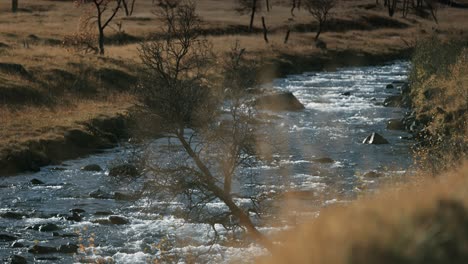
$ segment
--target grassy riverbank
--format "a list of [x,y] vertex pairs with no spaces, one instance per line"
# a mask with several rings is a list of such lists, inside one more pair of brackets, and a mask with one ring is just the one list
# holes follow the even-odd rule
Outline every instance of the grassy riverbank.
[[[22,0],[18,14],[10,13],[8,4],[1,5],[0,28],[0,114],[2,126],[0,132],[0,160],[7,161],[13,152],[29,148],[32,143],[55,138],[63,138],[67,130],[79,129],[90,133],[83,124],[102,116],[113,117],[126,113],[136,103],[130,94],[137,80],[139,64],[138,45],[149,36],[158,34],[159,22],[151,12],[151,1],[139,1],[132,17],[119,16],[114,22],[122,24],[120,28],[115,24],[107,30],[106,55],[102,56],[74,52],[62,45],[62,40],[76,31],[82,10],[77,9],[72,3],[65,1],[37,0]],[[203,0],[197,2],[199,13],[203,21],[204,34],[213,43],[213,51],[221,57],[229,50],[236,40],[246,49],[248,57],[259,62],[261,66],[258,78],[264,82],[285,74],[310,70],[333,69],[340,66],[378,64],[394,59],[407,58],[415,40],[434,31],[443,37],[455,34],[467,34],[468,25],[462,22],[464,18],[463,10],[448,8],[439,12],[439,25],[428,19],[423,19],[411,14],[406,18],[388,16],[384,7],[359,0],[339,4],[321,38],[327,43],[327,51],[316,48],[312,41],[316,27],[310,15],[305,9],[297,10],[292,18],[289,6],[281,1],[273,1],[274,5],[270,13],[263,10],[256,17],[253,32],[248,31],[249,14],[238,14],[234,2]],[[269,43],[264,42],[261,32],[261,16],[265,17],[269,33]],[[287,44],[283,43],[288,24],[293,30]]]

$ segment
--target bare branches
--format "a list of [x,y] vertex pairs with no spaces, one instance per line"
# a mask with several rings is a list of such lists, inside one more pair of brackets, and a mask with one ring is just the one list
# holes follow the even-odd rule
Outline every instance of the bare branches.
[[195,11],[194,2],[165,0],[159,2],[154,13],[164,22],[163,38],[142,44],[139,49],[141,59],[146,70],[142,77],[140,88],[143,101],[148,108],[160,117],[162,121],[167,127],[166,131],[177,139],[176,149],[169,162],[155,166],[148,166],[149,171],[154,179],[152,183],[160,188],[167,189],[169,193],[177,194],[192,213],[200,213],[210,201],[222,201],[228,211],[220,215],[220,221],[224,222],[231,215],[238,221],[231,222],[243,226],[251,236],[267,248],[271,248],[271,242],[258,231],[250,218],[248,211],[240,207],[233,199],[232,183],[237,175],[237,169],[251,158],[247,153],[254,141],[253,110],[246,102],[247,94],[256,81],[252,64],[244,59],[245,50],[236,44],[223,63],[224,73],[223,88],[213,87],[209,81],[207,71],[214,61],[214,56],[210,51],[210,43],[200,37],[200,21]]
[[[104,53],[104,44],[105,38],[104,31],[107,27],[114,19],[119,11],[122,7],[122,5],[125,5],[126,11],[128,11],[126,0],[76,0],[75,5],[79,7],[85,5],[90,4],[94,5],[95,15],[88,15],[88,18],[95,18],[96,20],[98,35],[98,40],[99,52],[102,56]],[[133,0],[131,7],[131,11],[133,12],[133,8],[136,0]],[[127,12],[127,15],[132,13]]]
[[315,19],[318,23],[318,28],[317,33],[315,37],[315,41],[317,41],[329,16],[330,12],[330,11],[336,4],[336,0],[306,0],[305,2],[307,9],[309,12]]

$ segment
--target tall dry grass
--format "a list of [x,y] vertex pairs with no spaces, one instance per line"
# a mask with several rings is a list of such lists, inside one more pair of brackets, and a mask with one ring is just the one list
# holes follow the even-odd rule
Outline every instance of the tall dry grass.
[[310,220],[291,232],[284,234],[281,238],[277,249],[271,256],[260,259],[257,263],[322,263],[331,264],[354,263],[359,264],[378,263],[465,263],[468,259],[468,191],[468,162],[458,169],[442,174],[435,180],[423,177],[419,180],[398,189],[384,190],[377,195],[370,195],[357,200],[351,204],[344,207],[334,207],[323,209],[318,218]]

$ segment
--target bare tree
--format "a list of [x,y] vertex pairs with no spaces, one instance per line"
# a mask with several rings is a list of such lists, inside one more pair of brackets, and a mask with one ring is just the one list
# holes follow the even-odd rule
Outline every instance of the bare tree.
[[256,13],[260,9],[261,5],[259,1],[257,0],[238,0],[239,6],[241,7],[237,10],[241,12],[246,12],[246,11],[250,12],[250,16],[249,29],[251,32],[253,29],[253,25]]
[[318,27],[317,32],[315,37],[315,41],[317,41],[329,16],[330,12],[331,9],[335,6],[336,2],[336,0],[306,0],[305,2],[307,9],[312,16],[314,17],[318,24]]
[[122,0],[123,7],[125,11],[126,16],[131,16],[133,13],[136,0]]
[[78,0],[74,2],[79,6],[82,6],[88,4],[92,4],[95,9],[95,15],[89,14],[87,19],[91,21],[96,19],[96,23],[98,32],[98,42],[99,52],[102,56],[104,53],[104,45],[105,39],[104,30],[108,27],[110,23],[116,16],[122,6],[123,0]]
[[394,15],[397,4],[397,0],[389,0],[389,1],[387,5],[388,11],[389,16],[392,17]]
[[[190,213],[205,208],[207,202],[217,200],[222,201],[229,210],[215,217],[211,214],[210,218],[221,218],[227,221],[231,216],[238,220],[239,225],[245,228],[250,236],[267,248],[271,249],[272,244],[255,226],[247,211],[239,206],[235,201],[232,194],[232,183],[236,175],[236,168],[250,159],[247,152],[252,141],[252,122],[249,121],[252,116],[252,111],[243,101],[246,90],[252,84],[246,76],[252,76],[252,70],[244,67],[242,56],[245,51],[236,46],[231,53],[225,65],[224,87],[219,89],[210,85],[208,78],[209,66],[213,64],[215,59],[209,42],[200,36],[200,21],[195,11],[194,2],[174,1],[176,5],[158,5],[156,13],[165,23],[165,38],[143,43],[139,49],[140,54],[145,70],[141,80],[140,90],[144,104],[149,112],[159,117],[171,142],[171,138],[178,142],[173,144],[178,149],[172,155],[170,161],[155,164],[148,158],[147,166],[150,179],[147,184],[146,192],[156,191],[158,195],[166,194],[179,197],[185,201]],[[167,159],[168,154],[158,149],[155,154]]]
[[12,12],[17,12],[18,6],[18,0],[12,0]]

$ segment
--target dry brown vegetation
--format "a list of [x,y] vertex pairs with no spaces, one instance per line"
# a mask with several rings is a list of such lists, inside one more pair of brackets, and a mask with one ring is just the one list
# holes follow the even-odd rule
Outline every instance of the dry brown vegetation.
[[435,179],[428,178],[423,175],[414,178],[414,182],[401,187],[384,190],[377,195],[371,195],[361,198],[346,206],[335,206],[327,208],[321,211],[320,216],[305,223],[293,231],[280,236],[281,243],[271,257],[263,258],[257,263],[325,263],[329,264],[348,263],[464,263],[468,257],[467,239],[468,205],[468,180],[466,176],[468,169],[468,163],[456,170],[442,175]]

